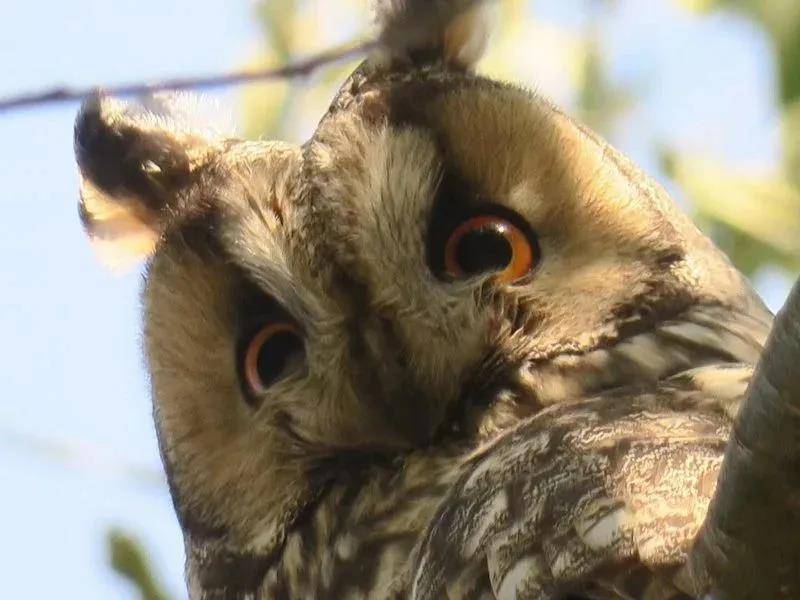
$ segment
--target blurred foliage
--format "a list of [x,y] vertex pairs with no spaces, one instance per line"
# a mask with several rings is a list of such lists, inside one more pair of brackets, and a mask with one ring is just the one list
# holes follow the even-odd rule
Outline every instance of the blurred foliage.
[[678,182],[693,201],[701,225],[722,246],[727,250],[731,259],[743,271],[752,273],[765,264],[774,264],[793,271],[797,268],[800,255],[799,215],[800,207],[800,190],[784,177],[760,178],[742,175],[698,157],[665,157],[666,171]]
[[138,540],[129,534],[118,529],[112,529],[106,534],[111,566],[113,570],[127,579],[138,590],[141,600],[170,600],[168,596],[154,575],[155,570],[146,552]]
[[748,274],[767,264],[775,264],[794,272],[800,269],[800,3],[796,0],[675,0],[687,8],[700,13],[721,10],[736,11],[751,19],[769,35],[774,53],[777,78],[776,102],[781,105],[782,163],[777,172],[766,175],[741,175],[720,165],[714,165],[692,157],[671,156],[669,173],[687,192],[702,220],[708,223],[710,232],[737,265]]
[[580,84],[578,91],[578,104],[581,120],[594,129],[600,132],[608,132],[614,129],[617,120],[623,118],[633,101],[629,91],[616,86],[608,79],[605,61],[596,28],[592,28],[587,34],[583,46],[583,54],[579,72]]
[[[248,66],[260,68],[280,66],[297,56],[344,42],[367,28],[368,3],[363,0],[338,0],[326,4],[297,0],[261,0],[254,3],[254,13],[264,41],[255,50]],[[345,64],[329,66],[303,80],[273,82],[251,85],[244,89],[243,132],[246,137],[272,139],[298,139],[309,133],[316,121],[309,120],[308,115],[315,114],[320,118],[338,87],[355,66],[353,61]],[[326,30],[324,26],[331,23],[342,23],[348,20],[342,16],[349,13],[354,24],[353,31]]]

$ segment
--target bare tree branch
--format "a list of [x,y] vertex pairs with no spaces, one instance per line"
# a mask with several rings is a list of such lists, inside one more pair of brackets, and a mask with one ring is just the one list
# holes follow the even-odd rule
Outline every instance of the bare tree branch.
[[180,77],[150,82],[138,82],[113,86],[93,86],[85,88],[58,87],[40,92],[25,93],[0,99],[0,113],[21,108],[66,101],[83,101],[99,91],[112,96],[134,96],[167,90],[210,89],[249,82],[273,80],[307,76],[323,66],[363,56],[375,50],[385,50],[395,55],[439,39],[447,25],[460,14],[492,0],[381,0],[376,3],[378,7],[377,16],[382,28],[380,35],[376,38],[365,41],[357,41],[331,48],[277,68],[202,76]]
[[800,598],[800,281],[797,282],[778,315],[738,416],[727,448],[716,491],[703,526],[695,542],[690,560],[690,568],[698,596],[722,600],[773,598]]
[[22,94],[0,99],[0,113],[20,108],[67,101],[82,101],[99,91],[114,96],[134,96],[167,90],[210,89],[249,82],[282,79],[307,76],[321,67],[364,55],[382,44],[378,39],[349,44],[329,49],[277,68],[222,74],[167,79],[149,83],[141,82],[111,86],[94,86],[86,88],[59,87],[39,92]]

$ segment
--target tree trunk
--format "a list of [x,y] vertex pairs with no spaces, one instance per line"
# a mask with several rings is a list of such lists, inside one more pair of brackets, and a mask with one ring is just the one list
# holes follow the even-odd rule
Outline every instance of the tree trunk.
[[783,309],[779,312],[735,423],[733,433],[728,444],[715,495],[711,502],[706,519],[693,547],[689,566],[697,596],[716,600],[789,598],[800,599],[800,280],[793,288]]

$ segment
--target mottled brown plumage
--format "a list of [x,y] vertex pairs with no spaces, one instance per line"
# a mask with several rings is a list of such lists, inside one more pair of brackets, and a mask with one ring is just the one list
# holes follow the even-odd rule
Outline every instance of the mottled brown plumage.
[[[535,94],[474,75],[468,68],[478,56],[477,7],[440,22],[436,34],[366,61],[345,83],[311,140],[301,147],[274,142],[248,142],[195,131],[170,118],[99,97],[84,106],[76,126],[76,152],[83,176],[81,215],[91,237],[113,255],[148,256],[144,303],[144,337],[162,456],[186,542],[188,586],[191,598],[617,598],[672,598],[690,590],[682,567],[713,490],[731,423],[772,319],[739,273],[654,183],[608,145]],[[442,257],[454,229],[478,214],[516,227],[534,258],[532,266],[508,281],[499,278],[509,246],[498,250],[497,267],[462,276]],[[285,344],[248,362],[254,332],[278,323]],[[384,23],[406,22],[391,12]]]

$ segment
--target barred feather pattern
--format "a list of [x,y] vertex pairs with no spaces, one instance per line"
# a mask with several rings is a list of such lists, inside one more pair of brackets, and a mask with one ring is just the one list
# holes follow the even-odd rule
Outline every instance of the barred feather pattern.
[[[630,390],[553,408],[529,420],[472,459],[432,520],[413,569],[412,596],[418,599],[470,597],[481,583],[480,578],[488,572],[491,593],[497,598],[550,599],[569,593],[585,598],[657,598],[682,597],[672,580],[672,571],[683,563],[716,485],[716,480],[729,430],[729,421],[723,414],[687,412],[681,387],[672,385],[653,390]],[[653,576],[643,579],[634,567],[648,566]],[[604,568],[614,574],[607,579]]]
[[[391,468],[368,470],[355,482],[333,485],[307,522],[289,535],[280,560],[267,571],[258,597],[273,598],[556,598],[572,592],[577,599],[646,599],[687,598],[680,589],[683,562],[714,490],[730,426],[725,407],[740,400],[753,369],[748,365],[720,364],[684,372],[654,388],[636,387],[616,390],[588,400],[558,404],[535,415],[491,443],[469,454],[455,445],[449,455],[417,453]],[[733,396],[713,399],[704,388],[707,381],[721,377]]]
[[[732,420],[752,373],[751,363],[715,358],[715,362],[633,385],[612,385],[597,394],[559,401],[478,444],[457,440],[388,461],[367,460],[363,469],[342,469],[287,537],[278,556],[219,552],[220,548],[189,542],[189,580],[200,571],[223,573],[220,587],[195,586],[193,598],[523,598],[645,599],[690,598],[683,568],[691,541],[700,526],[714,490]],[[757,353],[766,324],[747,317],[725,319],[710,309],[690,312],[682,328],[675,322],[664,326],[674,335],[693,341],[684,345],[684,354],[706,342],[707,355],[714,358],[721,342],[734,355]],[[661,368],[645,352],[660,329],[628,339],[639,347],[638,364]],[[533,402],[517,390],[517,403]],[[610,361],[619,347],[606,349]],[[620,377],[631,375],[628,368],[620,370]]]

